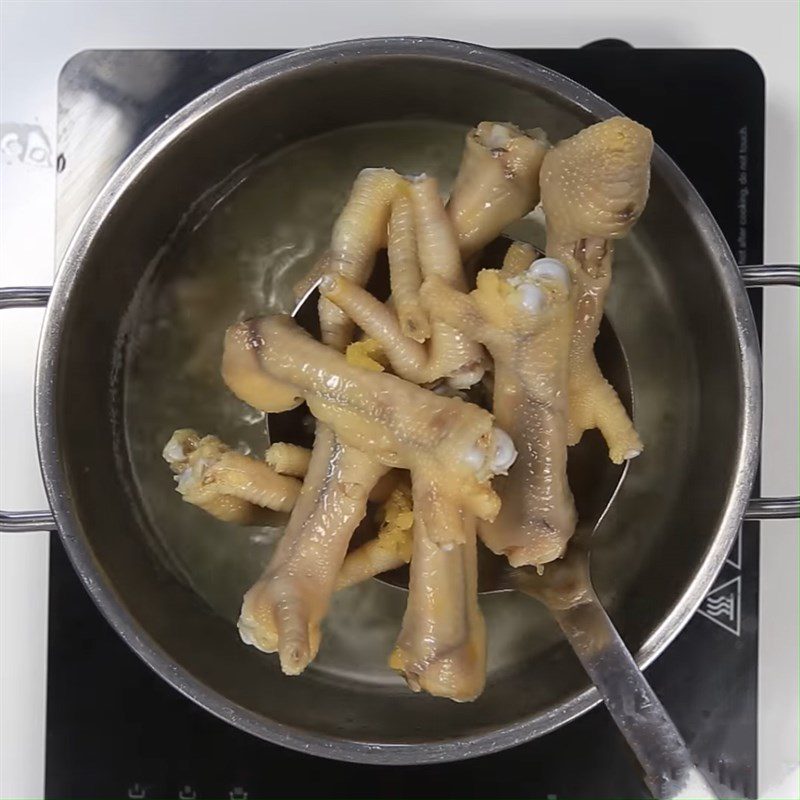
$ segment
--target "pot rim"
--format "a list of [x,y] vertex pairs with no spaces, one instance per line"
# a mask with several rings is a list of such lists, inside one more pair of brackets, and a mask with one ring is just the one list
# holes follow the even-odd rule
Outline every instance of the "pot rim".
[[[570,78],[520,57],[468,43],[434,38],[391,37],[348,40],[305,48],[261,62],[229,78],[191,101],[152,132],[122,163],[95,199],[65,252],[45,315],[38,352],[35,385],[35,411],[38,452],[47,495],[69,558],[93,600],[117,633],[148,665],[176,689],[223,720],[268,741],[300,751],[345,761],[402,765],[454,761],[494,752],[524,743],[570,722],[601,702],[596,688],[589,688],[546,712],[494,731],[429,743],[379,743],[336,738],[277,723],[234,703],[202,683],[170,657],[130,615],[96,559],[73,511],[59,452],[56,426],[55,383],[67,301],[85,257],[98,230],[126,189],[156,156],[176,143],[197,120],[215,112],[238,95],[267,80],[322,64],[335,65],[340,58],[412,57],[462,63],[527,82],[554,93],[600,119],[621,114],[616,108]],[[736,477],[730,488],[721,523],[689,587],[635,655],[637,663],[645,669],[678,634],[700,604],[722,566],[742,520],[757,468],[761,417],[761,367],[755,321],[735,259],[709,209],[679,167],[656,144],[653,154],[653,167],[688,208],[703,239],[729,279],[723,280],[723,293],[734,314],[743,404],[736,461]]]

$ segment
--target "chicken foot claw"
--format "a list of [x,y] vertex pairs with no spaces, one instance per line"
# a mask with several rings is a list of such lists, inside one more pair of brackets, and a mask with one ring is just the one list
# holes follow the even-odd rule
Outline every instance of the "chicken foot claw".
[[[346,205],[334,225],[325,273],[342,275],[360,285],[365,285],[372,271],[378,250],[386,244],[387,228],[391,210],[392,201],[403,181],[396,172],[386,169],[363,169],[357,177]],[[344,350],[352,338],[353,324],[340,309],[323,297],[319,304],[319,316],[323,341],[339,350]]]

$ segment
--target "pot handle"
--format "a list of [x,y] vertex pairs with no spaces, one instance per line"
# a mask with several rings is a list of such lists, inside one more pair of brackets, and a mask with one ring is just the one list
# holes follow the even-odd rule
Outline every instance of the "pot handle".
[[[52,530],[57,527],[53,514],[50,510],[42,511],[6,511],[0,510],[0,532],[18,532]],[[0,309],[30,307],[41,307],[46,306],[51,292],[51,287],[2,287],[0,291]]]
[[[776,264],[778,265],[753,265],[740,267],[741,276],[746,288],[756,288],[770,286],[789,286],[800,287],[800,265]],[[800,517],[800,496],[779,498],[751,498],[744,516],[744,520],[788,519]]]
[[[788,285],[800,287],[800,265],[751,265],[741,267],[740,272],[745,286],[751,288],[775,285]],[[788,497],[786,498],[751,498],[744,516],[745,520],[800,518],[800,497]],[[56,528],[55,520],[51,511],[9,512],[0,510],[0,532],[15,532],[49,530]],[[47,304],[51,291],[51,287],[0,287],[0,308],[41,307]]]

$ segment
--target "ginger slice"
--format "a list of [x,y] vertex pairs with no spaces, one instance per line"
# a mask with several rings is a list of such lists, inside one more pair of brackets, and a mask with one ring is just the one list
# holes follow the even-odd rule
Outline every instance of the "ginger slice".
[[382,345],[376,339],[366,338],[354,342],[348,345],[345,353],[348,363],[372,371],[380,372],[384,371],[387,361]]
[[347,555],[337,578],[337,589],[346,588],[408,563],[411,558],[414,518],[410,484],[406,480],[397,485],[381,508],[380,515],[381,523],[376,537],[368,541]]

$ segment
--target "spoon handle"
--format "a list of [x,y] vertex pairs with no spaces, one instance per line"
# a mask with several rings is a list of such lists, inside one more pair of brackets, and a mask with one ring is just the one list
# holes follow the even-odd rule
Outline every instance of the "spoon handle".
[[615,722],[644,770],[646,782],[654,797],[666,800],[715,800],[717,796],[693,761],[684,741],[668,714],[634,660],[593,591],[588,591],[580,603],[565,609],[549,608],[600,694]]

